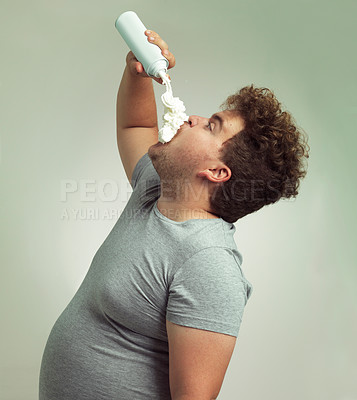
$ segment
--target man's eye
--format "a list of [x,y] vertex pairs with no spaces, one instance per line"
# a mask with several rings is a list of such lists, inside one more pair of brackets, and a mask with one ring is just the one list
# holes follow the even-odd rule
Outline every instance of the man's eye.
[[207,126],[210,131],[212,131],[212,127],[211,122],[208,122]]

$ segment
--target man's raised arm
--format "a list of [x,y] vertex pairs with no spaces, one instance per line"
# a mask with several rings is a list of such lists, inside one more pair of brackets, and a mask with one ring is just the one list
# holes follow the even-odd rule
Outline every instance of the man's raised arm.
[[[120,155],[127,176],[130,182],[135,167],[140,158],[147,152],[149,147],[158,142],[158,135],[157,112],[152,79],[148,77],[143,68],[141,63],[137,61],[133,53],[129,52],[126,59],[126,65],[120,85],[117,97],[117,142]],[[157,45],[163,50],[163,54],[169,61],[169,68],[172,68],[175,64],[174,56],[169,52],[167,44],[154,31],[147,35],[149,41]],[[154,78],[156,81],[161,82],[160,78]],[[153,40],[149,39],[151,36]]]

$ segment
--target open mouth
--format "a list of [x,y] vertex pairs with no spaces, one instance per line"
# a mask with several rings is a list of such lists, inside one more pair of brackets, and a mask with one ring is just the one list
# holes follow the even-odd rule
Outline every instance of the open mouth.
[[175,135],[175,136],[181,132],[189,127],[191,125],[188,122],[184,121],[184,122],[178,129]]

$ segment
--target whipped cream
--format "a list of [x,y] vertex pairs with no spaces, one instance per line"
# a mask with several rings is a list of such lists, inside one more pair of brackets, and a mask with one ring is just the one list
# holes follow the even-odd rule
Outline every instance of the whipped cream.
[[175,135],[180,126],[190,118],[185,114],[186,109],[183,102],[177,97],[173,97],[172,87],[171,86],[170,81],[166,74],[160,74],[164,84],[166,85],[166,91],[161,97],[162,102],[164,106],[164,112],[163,119],[164,125],[159,131],[159,141],[162,143],[166,143],[170,141]]

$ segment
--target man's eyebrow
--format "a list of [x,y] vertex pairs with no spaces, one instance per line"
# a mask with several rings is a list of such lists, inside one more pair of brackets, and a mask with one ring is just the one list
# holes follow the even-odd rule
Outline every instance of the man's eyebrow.
[[211,116],[211,120],[215,120],[218,121],[219,125],[220,132],[223,128],[223,125],[224,121],[218,114],[214,114]]

